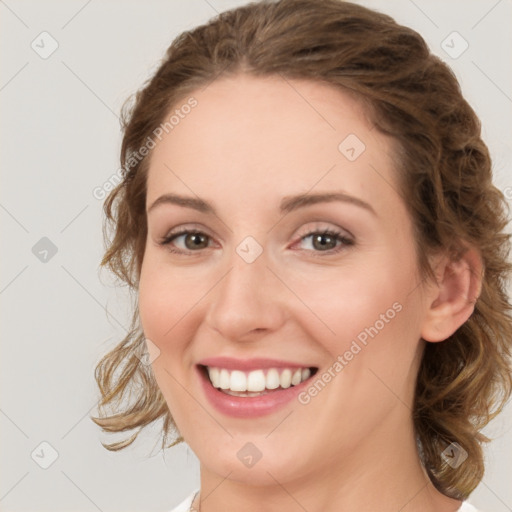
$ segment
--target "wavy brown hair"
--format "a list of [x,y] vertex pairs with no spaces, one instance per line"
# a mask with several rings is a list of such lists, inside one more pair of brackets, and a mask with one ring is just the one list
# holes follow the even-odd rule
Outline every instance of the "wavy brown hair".
[[[402,196],[413,221],[419,269],[426,278],[433,278],[428,255],[441,250],[457,259],[469,244],[479,249],[484,269],[481,293],[470,318],[443,343],[426,343],[417,379],[413,416],[419,453],[433,484],[448,496],[464,500],[481,480],[484,470],[482,443],[489,441],[480,431],[504,406],[512,390],[511,364],[512,310],[506,291],[512,265],[508,262],[510,235],[504,232],[508,221],[508,207],[503,194],[493,184],[489,150],[481,138],[480,120],[463,97],[456,78],[448,66],[430,52],[423,38],[411,29],[396,23],[391,17],[352,3],[336,0],[285,0],[256,2],[222,13],[206,24],[182,34],[173,41],[154,76],[136,94],[133,102],[122,107],[123,137],[120,163],[125,172],[123,180],[104,202],[106,251],[101,265],[110,269],[133,291],[137,291],[147,232],[145,208],[147,172],[151,153],[141,159],[139,151],[180,101],[217,78],[243,72],[255,76],[279,75],[284,79],[310,79],[339,88],[360,100],[377,129],[394,138],[396,148],[394,158]],[[103,445],[110,450],[120,450],[133,442],[142,428],[158,419],[164,420],[162,448],[166,445],[168,433],[176,434],[171,446],[182,441],[149,366],[139,360],[146,347],[135,306],[131,326],[125,338],[97,364],[95,376],[101,392],[100,417],[92,419],[107,432],[137,431],[124,441]],[[468,459],[456,469],[448,466],[440,454],[451,442],[457,442],[468,452]],[[128,391],[137,398],[130,404],[122,402]]]

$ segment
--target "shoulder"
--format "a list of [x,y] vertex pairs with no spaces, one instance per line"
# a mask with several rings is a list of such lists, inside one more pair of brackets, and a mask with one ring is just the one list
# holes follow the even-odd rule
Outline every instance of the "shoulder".
[[169,511],[170,512],[189,512],[193,499],[195,495],[198,490],[196,490],[193,492],[178,505],[176,507]]
[[479,512],[476,508],[467,502],[463,502],[458,512]]

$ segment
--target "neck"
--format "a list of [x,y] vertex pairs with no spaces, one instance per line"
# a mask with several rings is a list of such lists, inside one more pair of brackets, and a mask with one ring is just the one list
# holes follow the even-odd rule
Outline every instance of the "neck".
[[[229,468],[224,475],[220,475],[201,465],[201,494],[194,507],[202,512],[224,512],[228,503],[231,510],[282,512],[320,511],[325,512],[363,511],[396,512],[456,512],[461,505],[460,501],[449,498],[434,488],[420,462],[411,424],[407,437],[391,424],[389,429],[380,429],[379,435],[372,436],[346,456],[326,461],[324,466],[293,480],[273,476],[271,471],[266,471],[272,477],[270,485],[251,485],[250,478],[245,481],[229,479]],[[255,466],[251,471],[265,471],[264,467]]]

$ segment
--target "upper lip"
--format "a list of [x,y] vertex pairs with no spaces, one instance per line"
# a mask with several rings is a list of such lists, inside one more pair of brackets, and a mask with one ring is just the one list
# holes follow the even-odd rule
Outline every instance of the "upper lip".
[[312,365],[274,359],[264,358],[238,359],[229,357],[208,357],[198,362],[199,365],[218,368],[222,368],[230,370],[237,370],[248,371],[260,369],[277,368],[315,368]]

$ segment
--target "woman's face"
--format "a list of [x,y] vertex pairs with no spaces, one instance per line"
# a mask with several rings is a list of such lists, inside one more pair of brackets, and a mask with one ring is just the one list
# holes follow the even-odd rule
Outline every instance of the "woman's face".
[[[179,122],[158,141],[153,151],[147,184],[148,234],[139,287],[140,317],[146,337],[160,352],[152,364],[156,379],[181,434],[198,456],[204,471],[255,484],[273,484],[333,470],[333,464],[373,459],[395,438],[412,439],[411,404],[422,345],[421,337],[426,308],[417,269],[411,220],[398,191],[391,141],[372,127],[352,98],[337,90],[317,82],[238,76],[215,81],[205,89],[193,93],[197,106],[180,110]],[[286,389],[268,390],[264,396],[235,397],[212,386],[201,367],[219,367],[217,386],[243,386],[244,378],[256,387],[288,386],[290,374],[306,381]],[[161,243],[184,228],[193,234],[175,236],[167,245]],[[170,194],[192,200],[187,204],[170,201]],[[310,378],[299,369],[317,369]],[[339,194],[330,200],[320,198],[325,194]]]

